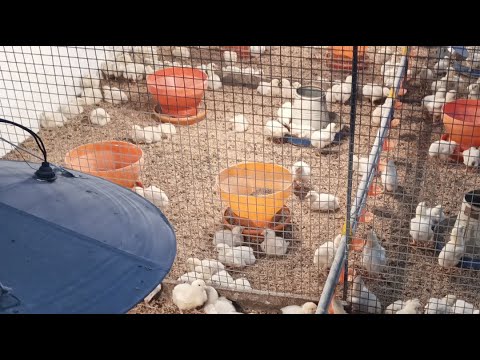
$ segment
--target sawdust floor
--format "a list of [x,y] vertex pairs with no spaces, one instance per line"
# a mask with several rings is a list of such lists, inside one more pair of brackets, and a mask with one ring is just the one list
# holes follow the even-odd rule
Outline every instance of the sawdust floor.
[[[178,245],[177,258],[168,278],[175,279],[186,272],[185,260],[189,257],[216,258],[211,236],[221,227],[222,213],[226,209],[215,186],[218,172],[238,162],[249,161],[271,162],[288,167],[298,160],[306,161],[312,168],[311,184],[315,190],[334,194],[339,197],[341,209],[333,213],[310,212],[308,205],[292,195],[286,203],[293,213],[294,239],[285,258],[268,257],[256,251],[257,264],[243,269],[230,271],[234,278],[246,276],[254,289],[272,292],[284,292],[318,299],[327,275],[313,266],[313,253],[321,243],[333,239],[340,231],[346,215],[346,198],[348,163],[348,140],[334,146],[330,154],[321,154],[312,148],[295,147],[289,144],[276,144],[263,136],[262,125],[276,115],[277,108],[288,99],[262,97],[253,90],[238,86],[225,86],[218,91],[206,91],[207,119],[193,126],[178,127],[173,139],[150,145],[140,145],[144,152],[145,162],[140,179],[145,186],[156,185],[166,192],[170,199],[170,207],[164,212],[175,228]],[[378,209],[391,218],[376,216],[371,224],[360,225],[357,235],[361,237],[373,226],[387,251],[389,268],[382,279],[365,277],[367,286],[378,295],[384,306],[398,299],[417,297],[425,302],[431,296],[441,297],[450,292],[478,305],[478,272],[456,269],[448,273],[438,265],[432,250],[409,245],[409,221],[414,215],[416,205],[422,200],[431,205],[442,203],[448,215],[455,215],[461,203],[463,193],[477,186],[478,172],[466,172],[463,165],[442,164],[427,157],[428,145],[440,137],[441,126],[423,119],[420,106],[407,105],[394,116],[401,118],[400,128],[390,130],[390,138],[398,141],[397,147],[387,155],[396,161],[401,186],[398,195],[385,194],[368,200],[367,209],[378,214]],[[126,140],[132,125],[157,124],[152,115],[152,105],[144,81],[134,84],[110,82],[129,92],[131,102],[116,107],[105,103],[100,104],[111,115],[112,121],[105,127],[93,127],[88,122],[87,115],[95,106],[86,108],[84,113],[62,128],[51,130],[42,130],[39,134],[46,144],[51,162],[62,164],[67,151],[84,143],[113,139]],[[323,60],[326,52],[322,49],[304,49],[292,47],[276,47],[267,55],[252,60],[250,66],[261,68],[270,76],[287,78],[305,83],[320,76],[325,79],[344,79],[349,72],[330,71]],[[355,134],[355,153],[367,156],[378,128],[370,125],[371,103],[362,99],[357,105],[357,118]],[[131,312],[152,313],[173,313],[178,312],[169,299],[164,295],[149,306],[141,305]],[[229,129],[228,119],[242,112],[252,124],[245,133],[236,133]],[[361,82],[379,81],[379,65],[363,71]],[[340,115],[341,122],[348,124],[350,109],[349,105],[335,105],[333,110]],[[219,51],[210,51],[205,55],[202,64],[220,59]],[[21,159],[15,151],[5,158]],[[29,140],[23,146],[34,150],[33,142]],[[354,194],[359,179],[355,175],[353,188]],[[199,56],[199,50],[192,50],[192,57]],[[355,253],[349,261],[355,264]],[[168,54],[168,47],[160,49]],[[201,62],[194,60],[193,66]]]

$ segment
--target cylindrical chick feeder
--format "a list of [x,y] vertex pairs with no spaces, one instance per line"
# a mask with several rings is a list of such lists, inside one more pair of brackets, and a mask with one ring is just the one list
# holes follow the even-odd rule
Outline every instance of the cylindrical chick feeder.
[[460,211],[456,220],[455,227],[461,226],[465,226],[465,238],[466,252],[472,254],[480,254],[480,190],[474,190],[465,194]]
[[303,132],[309,130],[319,130],[327,126],[330,121],[326,101],[326,94],[321,88],[313,86],[303,86],[298,88],[292,106],[292,128],[300,130]]

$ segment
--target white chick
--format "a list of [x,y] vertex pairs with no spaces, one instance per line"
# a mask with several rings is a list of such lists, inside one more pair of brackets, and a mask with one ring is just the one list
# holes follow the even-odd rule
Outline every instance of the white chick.
[[197,67],[198,68],[202,70],[207,72],[208,71],[212,72],[220,70],[219,66],[214,63],[210,63],[205,65],[203,64]]
[[156,47],[152,46],[133,46],[131,50],[133,54],[134,58],[137,62],[142,63],[149,61],[152,62],[156,56],[157,55],[157,51]]
[[380,314],[382,312],[381,308],[381,304],[374,293],[369,290],[364,283],[360,275],[359,275],[354,278],[351,292],[352,310],[356,312],[376,314]]
[[162,210],[166,210],[169,205],[169,201],[168,197],[164,191],[155,186],[150,186],[144,189],[140,187],[134,187],[135,192],[158,207]]
[[452,294],[448,294],[443,298],[448,306],[453,307],[457,299],[457,297],[456,296]]
[[[333,314],[349,314],[345,311],[344,307],[344,303],[340,300],[336,298],[333,298],[331,302],[331,306],[333,310]],[[346,306],[346,303],[345,304]]]
[[389,160],[386,167],[385,168],[383,172],[382,170],[381,179],[382,183],[386,191],[393,192],[397,191],[398,185],[398,180],[396,167],[393,160]]
[[244,132],[248,129],[249,125],[249,122],[243,114],[238,114],[240,115],[236,115],[234,118],[230,119],[230,121],[232,124],[232,129],[236,132]]
[[152,143],[155,143],[161,141],[162,138],[161,125],[157,125],[159,126],[148,126],[143,128],[146,138],[152,139]]
[[280,86],[280,80],[278,79],[273,79],[271,82],[271,93],[270,95],[274,97],[278,97],[281,96],[281,91],[282,93]]
[[436,206],[431,208],[427,208],[426,213],[426,217],[427,215],[430,219],[432,225],[435,225],[443,221],[444,217],[444,213],[442,205],[438,205]]
[[84,110],[82,106],[78,105],[78,103],[75,99],[68,104],[59,106],[57,113],[58,112],[59,112],[63,114],[67,119],[71,119],[76,116],[81,114]]
[[310,206],[311,210],[316,211],[334,211],[339,209],[339,200],[335,195],[323,193],[319,193],[313,190],[308,192],[304,199],[310,199]]
[[402,309],[397,311],[396,314],[422,314],[420,301],[417,299],[413,299],[411,300],[407,300],[404,305]]
[[310,138],[312,146],[316,147],[320,149],[324,148],[332,143],[338,130],[338,125],[335,123],[329,123],[325,128],[318,131],[314,131],[311,135],[311,138]]
[[440,160],[445,161],[449,161],[450,157],[454,152],[456,147],[457,147],[457,143],[454,141],[439,140],[432,143],[429,148],[429,156],[432,157],[436,157],[438,156]]
[[425,66],[420,66],[420,67],[412,69],[412,78],[413,78],[421,82],[421,83],[425,83],[433,80],[434,79],[434,75],[433,71],[429,69]]
[[189,271],[194,271],[194,272],[202,274],[202,279],[209,280],[212,276],[220,271],[225,269],[225,267],[222,263],[217,260],[211,259],[205,259],[201,261],[196,258],[187,258],[187,267]]
[[294,97],[296,93],[296,89],[292,87],[289,80],[287,79],[282,79],[281,82],[281,96],[284,98],[288,98],[290,99]]
[[216,244],[216,248],[218,252],[218,260],[228,266],[236,267],[240,268],[244,267],[248,265],[252,265],[255,263],[256,259],[254,255],[252,247],[243,246],[231,247],[226,244]]
[[178,46],[180,47],[174,47],[172,50],[172,56],[176,57],[185,58],[190,58],[190,49],[189,51],[188,47],[184,47]]
[[277,79],[273,79],[270,83],[266,82],[260,82],[258,87],[257,88],[257,92],[264,96],[272,96],[276,97],[281,95],[281,88],[279,87],[280,81]]
[[113,104],[113,105],[122,104],[120,103],[128,102],[128,95],[124,92],[119,89],[120,88],[114,87],[104,86],[103,89],[104,95],[104,99],[105,101]]
[[99,108],[92,110],[89,117],[90,122],[94,125],[103,126],[110,122],[111,119],[109,114],[102,108]]
[[290,102],[286,102],[277,110],[278,121],[282,123],[283,125],[288,126],[289,126],[292,118],[292,103]]
[[446,79],[442,78],[442,79],[434,81],[431,86],[431,91],[433,91],[435,93],[439,90],[443,88],[445,89],[448,87],[448,83]]
[[479,83],[476,83],[469,85],[467,88],[469,92],[468,97],[468,99],[479,100],[480,98],[480,85]]
[[265,123],[264,130],[264,135],[271,138],[281,138],[290,131],[281,123],[278,121],[271,119],[273,120],[269,120]]
[[207,70],[206,72],[208,76],[207,83],[207,89],[214,90],[218,90],[218,89],[222,88],[222,83],[219,76],[212,71]]
[[371,123],[374,125],[379,126],[381,123],[382,118],[389,116],[390,108],[391,107],[384,104],[376,107],[371,114]]
[[191,284],[185,283],[176,285],[172,292],[172,301],[181,311],[186,310],[191,310],[199,307],[203,305],[207,300],[207,295],[205,289],[206,285],[203,280],[195,280]]
[[340,102],[341,100],[341,83],[337,81],[333,84],[331,88],[326,91],[326,96],[327,110],[332,112],[332,108],[331,104],[336,102]]
[[42,128],[50,128],[63,127],[68,121],[67,117],[65,117],[62,113],[58,112],[44,112],[39,115],[40,124]]
[[204,307],[211,304],[215,304],[219,298],[219,295],[215,288],[207,285],[205,288],[205,289],[207,296],[207,300],[204,305]]
[[332,264],[342,236],[341,233],[335,237],[334,241],[328,241],[324,243],[317,248],[315,252],[313,261],[315,265],[319,268],[324,269],[330,268]]
[[213,241],[213,245],[226,244],[231,247],[239,246],[243,243],[244,239],[242,233],[244,228],[240,226],[235,226],[231,230],[227,229],[223,229],[218,231],[214,234]]
[[154,140],[154,133],[151,131],[145,131],[141,126],[137,125],[133,125],[132,128],[130,135],[130,138],[134,141],[138,143],[151,144]]
[[233,51],[224,51],[223,53],[223,57],[224,61],[231,64],[232,65],[237,62],[237,53]]
[[250,52],[255,55],[259,55],[263,54],[266,50],[266,46],[250,46]]
[[145,74],[148,75],[154,74],[155,72],[158,68],[156,68],[150,65],[146,65],[145,68]]
[[401,300],[398,300],[388,306],[387,307],[384,312],[384,314],[396,314],[396,312],[402,309],[405,305],[405,301]]
[[433,121],[441,117],[443,104],[445,103],[446,99],[446,88],[442,88],[437,90],[437,92],[433,95],[429,95],[424,97],[422,101],[422,106],[427,110],[430,115],[433,115]]
[[345,80],[345,81],[341,83],[340,90],[340,95],[339,93],[341,103],[344,104],[349,100],[351,96],[352,86],[352,77],[350,74]]
[[276,232],[270,229],[266,229],[261,233],[264,237],[264,241],[260,243],[260,247],[267,255],[276,256],[284,256],[288,250],[289,242],[283,238],[276,236]]
[[227,314],[231,313],[236,312],[236,310],[231,301],[224,297],[219,297],[218,292],[214,288],[210,286],[206,286],[207,300],[204,305],[203,309],[206,314]]
[[256,90],[258,93],[264,96],[269,96],[271,95],[272,87],[271,83],[265,82],[260,82],[259,85]]
[[455,314],[474,314],[475,310],[474,305],[464,301],[465,300],[458,299],[456,301],[452,307],[454,311]]
[[125,68],[124,74],[123,74],[126,79],[135,82],[142,80],[145,76],[146,70],[144,65],[140,63],[128,63]]
[[245,291],[252,290],[252,288],[250,282],[249,283],[248,279],[242,277],[235,280],[234,284],[231,284],[230,287],[236,290]]
[[90,106],[91,105],[96,105],[100,104],[103,98],[103,97],[102,93],[100,89],[89,88],[85,88],[82,92],[81,97],[83,101],[84,105]]
[[446,73],[448,68],[450,67],[450,60],[449,56],[444,56],[444,58],[439,60],[435,65],[434,64],[433,70],[437,75],[441,75]]
[[367,233],[367,240],[365,245],[363,249],[362,260],[362,266],[370,273],[381,273],[385,268],[387,262],[386,251],[382,246],[374,230],[372,230]]
[[364,173],[367,173],[368,168],[369,158],[368,157],[364,157],[358,158],[358,156],[354,155],[353,156],[353,170],[357,172],[358,172],[362,177]]
[[454,312],[452,308],[452,307],[447,304],[447,299],[445,298],[440,299],[436,298],[430,298],[424,308],[424,313],[427,314],[453,314]]
[[457,90],[449,90],[446,94],[445,104],[451,102],[455,100],[457,96]]
[[465,242],[464,238],[465,234],[465,227],[463,226],[453,227],[450,237],[450,241],[446,243],[438,257],[438,262],[440,266],[445,267],[455,267],[459,262],[465,253]]
[[291,171],[294,177],[294,180],[301,182],[306,182],[310,181],[311,175],[311,169],[309,165],[305,162],[301,161],[297,161],[299,162],[294,163],[292,167]]
[[425,202],[420,202],[416,208],[416,217],[410,220],[410,235],[412,238],[412,243],[415,244],[419,241],[425,242],[431,240],[433,236],[433,232],[432,228],[431,219],[427,214],[427,208]]
[[469,167],[478,167],[480,164],[480,151],[477,147],[472,147],[462,152],[464,164]]
[[99,89],[100,87],[100,79],[98,74],[93,74],[85,73],[80,80],[80,85],[84,88],[90,88]]
[[187,283],[191,284],[193,281],[198,280],[203,280],[203,274],[192,271],[184,274],[177,279],[177,282],[186,283]]
[[172,136],[176,134],[176,129],[174,125],[169,123],[163,123],[159,125],[160,135],[162,139],[170,139],[173,137]]
[[372,103],[372,107],[374,102],[382,99],[388,96],[389,92],[390,91],[388,87],[384,87],[377,84],[367,84],[363,86],[362,91],[363,96],[370,98],[370,99]]
[[212,284],[213,286],[218,287],[229,287],[236,282],[226,270],[220,270],[218,273],[214,274],[208,282]]
[[227,314],[236,313],[236,310],[231,301],[224,297],[219,297],[213,304],[209,304],[204,307],[204,312],[207,314]]
[[123,71],[125,68],[125,62],[123,59],[119,60],[119,61],[115,59],[116,60],[108,60],[104,62],[101,63],[100,68],[102,74],[103,74],[104,78],[119,78],[123,75]]
[[317,307],[316,303],[311,302],[307,302],[300,306],[296,305],[292,305],[281,308],[282,315],[283,314],[315,314]]

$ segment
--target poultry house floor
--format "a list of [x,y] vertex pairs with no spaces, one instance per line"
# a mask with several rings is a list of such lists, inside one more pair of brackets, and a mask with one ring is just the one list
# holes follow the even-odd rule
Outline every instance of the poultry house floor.
[[[187,271],[185,261],[188,257],[217,258],[211,236],[221,227],[222,213],[225,209],[215,185],[219,171],[238,162],[247,161],[273,162],[288,167],[300,159],[307,162],[312,168],[311,184],[315,190],[334,194],[339,197],[341,209],[333,213],[310,212],[308,205],[292,195],[287,202],[293,213],[294,239],[285,258],[271,258],[256,251],[257,261],[253,266],[230,271],[234,278],[245,276],[255,289],[274,292],[283,292],[313,298],[319,298],[327,273],[314,267],[313,254],[320,244],[333,238],[339,233],[345,220],[348,165],[348,140],[332,147],[330,151],[320,153],[314,149],[275,143],[263,136],[262,125],[276,115],[276,111],[287,99],[263,97],[254,90],[238,86],[225,86],[217,91],[206,90],[205,101],[208,119],[192,126],[176,127],[177,132],[172,139],[149,145],[140,145],[146,155],[141,180],[145,186],[156,185],[168,194],[171,206],[164,212],[175,228],[178,245],[177,258],[168,278],[174,280]],[[381,278],[365,277],[367,286],[379,297],[384,307],[398,299],[418,298],[425,304],[429,297],[441,297],[451,293],[478,306],[480,302],[478,287],[479,275],[477,271],[456,269],[447,271],[439,266],[432,249],[409,245],[409,224],[419,201],[426,201],[428,205],[443,204],[447,216],[457,214],[464,192],[477,188],[478,171],[466,170],[463,164],[445,164],[429,158],[427,153],[430,143],[439,139],[443,126],[423,116],[420,105],[404,104],[403,109],[395,111],[395,118],[401,118],[400,127],[390,130],[390,138],[399,141],[395,149],[382,155],[395,160],[399,176],[400,189],[396,195],[384,194],[368,200],[367,209],[375,214],[373,222],[359,227],[357,236],[364,236],[366,231],[373,227],[387,250],[388,268]],[[151,113],[153,107],[143,80],[137,84],[110,81],[129,93],[131,101],[123,105],[115,106],[102,102],[101,106],[111,115],[112,121],[104,127],[95,127],[89,124],[88,115],[95,106],[85,107],[85,112],[62,128],[40,131],[52,162],[62,164],[67,151],[82,144],[104,140],[127,140],[132,124],[151,125],[157,124]],[[252,59],[248,66],[259,68],[274,78],[288,78],[303,84],[314,81],[318,76],[327,79],[345,79],[349,72],[330,71],[325,64],[325,50],[316,48],[275,47],[265,56]],[[355,154],[368,156],[378,127],[370,125],[371,102],[360,98],[357,103],[357,116],[355,132]],[[142,303],[131,313],[177,313],[176,307],[163,294],[160,299],[147,306]],[[252,122],[246,133],[236,133],[229,129],[228,119],[241,112]],[[192,59],[209,58],[201,63],[220,62],[220,52],[192,49]],[[361,73],[359,82],[379,81],[379,64],[372,75],[372,65]],[[349,125],[350,105],[337,105],[333,108],[343,123]],[[160,47],[160,59],[171,60],[169,47]],[[22,160],[18,152],[11,152],[4,158]],[[35,151],[34,144],[30,138],[22,146]],[[355,264],[357,254],[351,254],[349,265]],[[354,176],[354,194],[360,177]],[[26,159],[35,160],[27,154],[22,154]],[[201,62],[193,60],[193,66]]]

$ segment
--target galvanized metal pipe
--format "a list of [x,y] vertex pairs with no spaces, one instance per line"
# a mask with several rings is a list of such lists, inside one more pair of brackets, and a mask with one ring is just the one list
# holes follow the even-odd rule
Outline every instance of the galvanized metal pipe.
[[[348,255],[347,246],[347,242],[350,238],[349,234],[354,234],[358,225],[358,220],[362,211],[365,206],[369,188],[372,182],[374,175],[374,170],[377,166],[384,141],[389,129],[392,116],[394,99],[397,95],[401,81],[406,71],[409,49],[406,47],[395,76],[394,85],[389,96],[383,105],[389,107],[389,111],[386,117],[382,114],[380,127],[377,132],[375,140],[371,150],[367,167],[367,172],[363,174],[362,178],[359,184],[355,201],[349,213],[351,215],[347,218],[345,226],[346,232],[343,234],[319,301],[316,312],[318,314],[326,314],[340,276],[341,270]],[[349,163],[349,174],[352,170],[352,167]],[[351,134],[352,138],[355,135]]]

